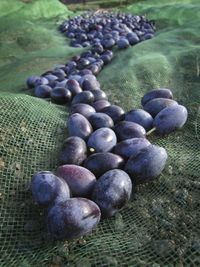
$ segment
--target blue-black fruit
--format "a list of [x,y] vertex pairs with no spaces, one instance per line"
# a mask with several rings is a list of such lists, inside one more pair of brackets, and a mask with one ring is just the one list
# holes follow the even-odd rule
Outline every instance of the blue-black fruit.
[[140,151],[136,156],[131,156],[127,162],[124,169],[130,176],[135,184],[138,184],[148,182],[154,179],[160,175],[164,168],[166,163],[167,157],[167,153],[165,149],[161,147],[154,145],[150,145]]
[[130,198],[132,191],[132,183],[130,178],[128,174],[121,170],[115,169],[106,172],[97,180],[92,196],[92,200],[98,205],[101,211],[103,217],[110,217],[116,214],[117,211],[124,207]]
[[91,134],[93,130],[91,125],[87,119],[82,115],[78,113],[75,113],[71,115],[70,116],[67,124],[69,136],[77,136],[83,139],[87,139]]
[[79,103],[80,104],[75,104],[71,107],[70,112],[70,114],[79,113],[83,115],[84,117],[89,118],[92,114],[96,113],[95,109],[91,106],[89,104]]
[[64,104],[68,103],[71,99],[72,95],[70,91],[67,89],[63,87],[56,87],[58,88],[54,88],[51,92],[51,97],[52,101],[58,104]]
[[154,127],[156,128],[156,132],[161,135],[169,134],[170,133],[176,130],[181,129],[187,120],[188,114],[187,110],[184,106],[180,105],[174,105],[165,108],[158,113],[154,119],[153,126]]
[[90,196],[96,182],[96,178],[93,173],[92,173],[87,169],[83,167],[71,164],[67,164],[65,165],[59,166],[56,172],[57,176],[62,177],[67,183],[72,193],[72,196],[85,197]]
[[153,99],[147,102],[144,106],[144,110],[148,112],[153,117],[154,117],[162,110],[167,107],[175,105],[177,105],[179,104],[175,101],[171,99],[163,98],[157,98]]
[[96,111],[97,112],[99,112],[106,107],[110,106],[110,102],[104,99],[100,99],[102,100],[98,100],[94,102],[93,103],[92,105]]
[[31,189],[34,200],[40,205],[43,206],[49,206],[53,204],[58,201],[64,201],[69,198],[70,198],[70,190],[66,182],[62,179],[53,174],[52,172],[48,171],[41,171],[33,175],[31,182]]
[[119,155],[125,159],[127,159],[132,156],[136,156],[142,149],[150,145],[151,143],[145,138],[130,138],[132,139],[127,139],[118,143],[114,148],[113,152],[118,155]]
[[107,100],[108,98],[105,92],[101,90],[92,90],[89,92],[93,93],[94,97],[94,101],[103,100]]
[[72,105],[80,103],[90,104],[94,101],[94,97],[93,93],[92,93],[89,91],[84,91],[80,93],[79,93],[74,97],[72,101]]
[[36,76],[32,76],[28,78],[26,82],[26,83],[29,88],[33,88],[40,85],[44,85],[48,84],[49,81],[45,78],[44,77]]
[[91,155],[86,159],[84,163],[84,167],[88,169],[97,177],[101,176],[103,174],[107,171],[113,169],[119,169],[123,168],[124,164],[124,161],[122,157],[118,155],[116,155],[112,153],[106,152],[102,152],[104,153],[95,153]]
[[65,140],[63,145],[62,148],[60,156],[60,163],[63,164],[70,164],[81,165],[83,161],[87,158],[87,147],[85,141],[81,138],[76,136],[73,136],[69,137]]
[[106,113],[108,115],[113,119],[114,123],[115,123],[123,119],[123,116],[125,112],[124,111],[120,106],[116,105],[112,105],[108,106],[102,109],[101,111],[102,113]]
[[84,235],[92,231],[96,227],[100,220],[101,214],[99,207],[92,201],[84,198],[71,198],[71,199],[58,203],[49,210],[47,219],[48,229],[51,235],[56,239],[65,240],[65,239],[69,240],[79,238]]
[[148,92],[142,97],[141,102],[142,106],[143,106],[149,101],[155,98],[164,98],[173,99],[173,95],[170,89],[162,88],[158,89],[155,89]]
[[125,121],[130,121],[138,124],[145,128],[146,132],[147,131],[152,128],[153,119],[151,115],[147,112],[145,110],[139,109],[134,109],[132,110],[131,110],[125,114]]
[[140,125],[136,123],[129,121],[122,121],[118,123],[117,123],[113,129],[117,136],[119,140],[123,140],[133,138],[144,138],[146,134],[146,132],[144,128]]
[[50,92],[51,94],[52,88],[50,86],[46,85],[40,85],[36,87],[35,90],[35,96],[41,98],[49,98],[50,96]]
[[104,127],[104,128],[97,129],[97,130],[92,133],[89,137],[87,144],[91,152],[107,152],[111,151],[114,146],[116,145],[117,141],[116,135],[115,135],[114,131],[109,128]]
[[91,124],[94,130],[105,127],[110,128],[112,128],[114,126],[113,119],[112,121],[111,117],[104,113],[95,113],[90,116],[89,121]]
[[69,79],[66,84],[66,88],[71,92],[72,96],[74,96],[79,93],[83,91],[82,90],[78,82],[79,81],[77,81],[74,79]]
[[127,40],[124,36],[123,38],[120,38],[117,43],[117,45],[119,49],[123,49],[128,48],[130,44],[129,43],[128,38]]

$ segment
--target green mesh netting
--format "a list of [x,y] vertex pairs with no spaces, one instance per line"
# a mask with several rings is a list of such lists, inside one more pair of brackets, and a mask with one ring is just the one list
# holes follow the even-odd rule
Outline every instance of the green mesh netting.
[[83,50],[69,47],[66,39],[57,32],[56,27],[63,19],[74,14],[56,0],[18,1],[0,0],[0,140],[1,144],[0,165],[0,267],[54,266],[142,266],[146,267],[173,266],[200,266],[200,195],[199,167],[200,157],[199,151],[200,95],[199,91],[200,71],[199,63],[200,59],[199,27],[200,23],[200,2],[194,0],[166,1],[154,0],[140,2],[126,7],[122,10],[136,14],[145,14],[150,19],[156,20],[157,30],[155,38],[129,48],[125,51],[115,52],[115,56],[111,64],[105,67],[98,77],[102,87],[108,94],[111,102],[121,105],[126,111],[134,107],[140,107],[140,100],[144,93],[153,88],[164,87],[172,88],[176,100],[188,108],[189,117],[184,129],[163,138],[153,135],[149,136],[151,142],[165,147],[169,155],[167,166],[157,181],[139,188],[134,198],[116,217],[101,222],[96,231],[79,241],[51,243],[46,230],[45,214],[34,205],[28,188],[28,184],[34,172],[42,170],[54,170],[57,165],[57,157],[63,141],[67,137],[66,122],[68,115],[66,107],[55,105],[32,96],[30,91],[25,89],[24,80],[31,74],[40,74],[58,64],[67,62],[70,56],[79,53]]

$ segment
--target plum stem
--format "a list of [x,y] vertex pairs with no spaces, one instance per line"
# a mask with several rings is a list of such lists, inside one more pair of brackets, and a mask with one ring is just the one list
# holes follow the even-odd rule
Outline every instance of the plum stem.
[[152,133],[156,130],[156,127],[154,127],[146,133],[146,136],[150,135]]

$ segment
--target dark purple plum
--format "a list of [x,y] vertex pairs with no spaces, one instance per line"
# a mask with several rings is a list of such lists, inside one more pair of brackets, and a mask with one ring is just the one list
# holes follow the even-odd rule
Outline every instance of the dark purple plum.
[[97,53],[100,54],[104,52],[104,49],[102,45],[100,44],[94,44],[92,47],[92,51]]
[[32,76],[27,79],[26,83],[28,87],[29,88],[33,88],[40,85],[44,85],[48,84],[49,81],[45,78],[44,77],[36,76]]
[[65,165],[59,166],[56,172],[57,176],[61,177],[65,180],[69,187],[73,196],[83,197],[87,197],[90,196],[96,182],[96,178],[93,173],[92,173],[87,169],[83,167],[71,164],[67,164]]
[[146,132],[144,128],[140,125],[136,123],[128,121],[122,121],[118,123],[117,123],[113,129],[117,136],[120,141],[133,138],[144,138],[146,134]]
[[115,44],[115,40],[112,38],[105,38],[107,39],[103,39],[101,43],[101,44],[104,48],[108,49],[112,48]]
[[130,44],[130,45],[134,45],[138,43],[140,40],[138,37],[136,33],[132,32],[128,33],[126,37],[128,40]]
[[53,82],[59,79],[58,78],[58,77],[50,73],[44,76],[49,82]]
[[48,171],[41,171],[39,172],[34,174],[31,181],[31,189],[34,200],[40,205],[46,207],[51,205],[58,201],[64,201],[69,198],[70,198],[70,190],[67,183],[62,179],[53,174],[52,172]]
[[58,87],[54,88],[51,92],[51,96],[50,94],[52,102],[59,104],[64,104],[68,103],[71,99],[72,95],[70,91],[67,89],[63,87]]
[[171,99],[163,98],[157,98],[153,99],[147,102],[144,106],[144,110],[148,112],[153,117],[154,117],[162,110],[167,107],[175,105],[177,105],[179,104],[175,101]]
[[154,127],[156,128],[156,133],[163,135],[168,134],[176,130],[181,129],[187,120],[188,114],[187,110],[184,106],[180,105],[174,105],[165,108],[158,113],[154,119],[153,126]]
[[96,152],[94,153],[101,152],[107,152],[111,151],[114,146],[115,146],[117,142],[117,138],[114,132],[114,131],[109,128],[104,127],[104,128],[97,129],[97,130],[92,133],[89,137],[87,144],[90,150],[90,152]]
[[113,169],[119,168],[119,169],[123,168],[124,164],[124,162],[123,158],[118,155],[108,152],[104,152],[102,153],[95,153],[89,156],[84,163],[84,167],[88,169],[97,177],[101,176],[103,174],[107,171]]
[[109,64],[110,63],[112,59],[109,55],[103,54],[104,55],[100,55],[102,56],[100,57],[103,61],[105,65]]
[[61,81],[56,81],[55,84],[54,88],[58,87],[62,87],[66,88],[67,79],[65,79]]
[[110,106],[110,102],[106,100],[102,99],[102,100],[95,101],[92,105],[96,111],[97,112],[99,112],[106,107]]
[[72,101],[72,105],[80,103],[91,104],[94,100],[94,95],[89,91],[84,91],[80,93],[75,96]]
[[125,159],[127,159],[132,156],[136,156],[142,149],[150,145],[151,143],[145,138],[130,138],[132,139],[127,139],[123,141],[122,141],[115,146],[113,152],[118,155],[119,155]]
[[63,164],[70,164],[81,165],[83,162],[87,157],[87,147],[85,142],[82,138],[75,136],[71,136],[65,140],[63,145],[62,148],[60,156],[60,163]]
[[110,128],[112,128],[114,126],[113,119],[112,121],[111,117],[104,113],[95,113],[90,116],[89,121],[91,124],[94,130],[105,127]]
[[93,79],[87,79],[83,81],[82,85],[82,89],[86,91],[97,90],[101,89],[100,88],[100,85],[98,81]]
[[132,189],[132,183],[130,178],[128,174],[122,170],[116,169],[105,172],[99,179],[98,179],[95,185],[92,195],[92,199],[99,207],[101,211],[103,217],[106,218],[110,217],[116,214],[120,209],[124,207],[130,198],[131,197]]
[[49,98],[50,96],[50,92],[51,94],[52,88],[50,86],[46,85],[40,85],[36,87],[35,90],[35,96],[41,98]]
[[107,100],[108,98],[105,92],[101,90],[92,90],[89,92],[93,93],[94,97],[94,100],[95,102],[99,100]]
[[92,201],[84,198],[71,198],[71,199],[58,203],[49,210],[47,219],[48,229],[50,233],[55,239],[62,240],[70,240],[79,238],[95,229],[100,220],[101,214],[99,207]]
[[80,77],[81,76],[88,75],[92,75],[91,69],[90,71],[87,67],[87,69],[84,69],[79,72]]
[[66,88],[71,92],[72,96],[76,96],[75,95],[82,92],[82,90],[78,82],[79,81],[77,81],[74,79],[69,79],[66,84]]
[[144,148],[135,156],[131,156],[127,162],[124,169],[130,176],[135,184],[138,184],[148,182],[154,179],[160,175],[163,170],[165,166],[166,162],[168,156],[166,151],[164,148],[154,145],[150,145],[145,148]]
[[120,49],[124,49],[128,48],[130,44],[129,43],[128,38],[127,40],[124,36],[123,38],[120,38],[117,43],[118,48]]
[[[94,90],[99,89],[100,89],[100,85],[96,78],[96,76],[92,74],[88,74],[83,76],[82,76],[80,80],[79,79],[79,83],[82,89],[83,87],[83,83],[87,81],[88,81],[88,84],[85,84],[89,86],[87,87],[94,87]],[[90,90],[93,90],[93,88],[90,88]]]
[[71,115],[70,116],[67,124],[69,136],[75,136],[79,137],[83,139],[87,139],[91,134],[93,130],[91,125],[87,119],[82,115],[78,113],[75,113]]
[[120,106],[115,105],[112,105],[108,106],[102,109],[101,112],[102,113],[104,113],[108,115],[112,118],[114,123],[115,123],[123,119],[123,116],[125,112],[124,111]]
[[57,76],[57,78],[62,80],[65,79],[66,75],[65,71],[61,69],[56,69],[52,71],[52,74],[56,76]]
[[[102,68],[100,65],[101,64],[94,63],[89,66],[88,67],[94,75],[98,75]],[[95,82],[96,84],[95,86],[91,85],[92,84],[88,85],[88,81],[85,81],[83,84],[83,85],[86,91],[87,90],[98,90],[100,89],[99,84]],[[94,85],[94,82],[93,83]],[[95,89],[92,89],[93,88]]]
[[77,104],[76,104],[72,106],[70,110],[70,114],[79,113],[83,115],[84,117],[89,118],[92,114],[96,113],[95,109],[91,106],[87,104],[81,103]]
[[130,121],[138,124],[145,128],[146,132],[147,131],[152,128],[153,120],[152,116],[147,112],[145,110],[139,109],[133,109],[126,113],[125,114],[125,121]]
[[173,99],[173,95],[170,89],[162,88],[158,89],[154,89],[148,92],[142,97],[141,102],[142,106],[143,106],[149,101],[155,98],[162,98]]

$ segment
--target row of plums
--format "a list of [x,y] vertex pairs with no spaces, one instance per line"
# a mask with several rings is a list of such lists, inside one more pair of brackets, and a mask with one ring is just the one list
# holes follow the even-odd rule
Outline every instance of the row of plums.
[[[34,199],[38,204],[48,209],[47,223],[49,232],[56,239],[71,239],[78,238],[94,229],[102,218],[109,218],[126,205],[135,187],[139,184],[151,181],[160,175],[165,166],[167,158],[167,153],[165,149],[156,145],[152,145],[145,137],[154,130],[161,135],[168,134],[173,131],[182,128],[187,119],[187,111],[185,107],[178,104],[173,98],[172,92],[168,89],[155,89],[145,94],[141,101],[143,109],[133,109],[126,113],[120,106],[110,104],[104,91],[100,90],[100,85],[95,76],[99,73],[91,71],[91,65],[100,66],[99,71],[112,59],[113,55],[111,51],[104,47],[104,51],[100,53],[92,50],[84,52],[79,56],[75,56],[70,62],[42,75],[41,77],[33,76],[28,79],[27,83],[30,88],[34,87],[36,96],[43,97],[51,97],[52,101],[61,104],[71,103],[70,115],[67,124],[69,137],[64,142],[59,160],[60,164],[55,173],[44,171],[38,172],[32,177],[31,188]],[[84,33],[87,37],[92,31],[99,31],[105,36],[114,24],[115,16],[111,13],[110,26],[106,26],[109,20],[109,16],[107,12],[104,19],[104,14],[92,15],[88,17],[89,25]],[[149,24],[152,29],[152,26],[144,17],[124,15],[125,19],[117,17],[122,15],[116,15],[119,26],[125,22],[129,21],[143,21],[142,26]],[[77,19],[72,19],[65,23],[65,31],[62,24],[61,29],[68,37],[77,39],[79,35],[69,35],[76,23]],[[83,31],[84,20],[78,17],[77,32]],[[102,56],[108,56],[109,60],[104,61]],[[96,25],[102,25],[97,29],[92,29]],[[84,65],[87,59],[92,63]],[[134,33],[135,29],[130,22],[131,28]],[[89,27],[92,20],[93,26]]]

